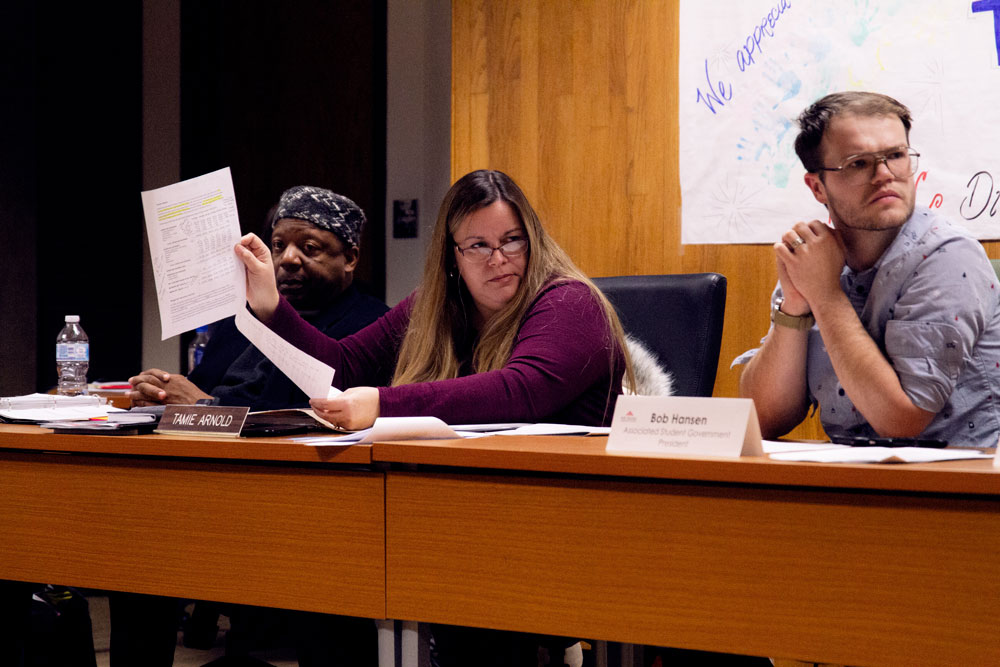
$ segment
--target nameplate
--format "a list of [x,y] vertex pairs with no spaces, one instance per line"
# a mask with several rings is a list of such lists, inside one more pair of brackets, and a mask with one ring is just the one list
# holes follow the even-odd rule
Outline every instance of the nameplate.
[[618,397],[606,451],[639,453],[666,456],[719,456],[724,457],[763,456],[759,422],[751,399],[684,397],[666,397],[623,395]]
[[250,408],[248,407],[235,407],[192,405],[167,405],[160,419],[159,425],[155,432],[169,434],[204,435],[238,437]]

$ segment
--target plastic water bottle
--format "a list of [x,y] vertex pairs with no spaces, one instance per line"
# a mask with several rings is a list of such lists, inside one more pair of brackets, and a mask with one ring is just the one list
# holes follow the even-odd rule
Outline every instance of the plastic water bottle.
[[87,394],[87,373],[89,365],[89,339],[79,323],[81,318],[77,315],[66,315],[65,320],[65,325],[58,335],[56,343],[56,363],[58,376],[57,393],[61,395],[71,395]]
[[196,327],[196,332],[195,336],[189,344],[188,349],[188,372],[194,369],[200,362],[209,340],[208,326]]

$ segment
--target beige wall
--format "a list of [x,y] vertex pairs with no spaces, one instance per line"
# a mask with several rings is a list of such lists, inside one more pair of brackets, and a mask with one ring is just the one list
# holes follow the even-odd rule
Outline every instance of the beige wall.
[[[385,237],[386,269],[386,303],[393,306],[415,289],[422,276],[425,252],[436,218],[439,205],[449,187],[450,106],[450,4],[445,0],[389,0],[387,7],[387,97]],[[393,238],[392,219],[394,199],[419,199],[419,226],[417,238]]]

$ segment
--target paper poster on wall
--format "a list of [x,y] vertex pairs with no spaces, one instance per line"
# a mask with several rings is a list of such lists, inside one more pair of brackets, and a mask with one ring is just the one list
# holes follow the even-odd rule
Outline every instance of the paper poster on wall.
[[679,105],[683,243],[772,243],[796,221],[829,218],[803,183],[804,170],[793,149],[799,113],[822,95],[843,90],[868,90],[887,94],[908,105],[914,117],[910,145],[919,152],[916,205],[934,208],[982,239],[1000,239],[1000,0],[857,0],[829,3],[794,0],[732,0],[720,3],[680,0]]

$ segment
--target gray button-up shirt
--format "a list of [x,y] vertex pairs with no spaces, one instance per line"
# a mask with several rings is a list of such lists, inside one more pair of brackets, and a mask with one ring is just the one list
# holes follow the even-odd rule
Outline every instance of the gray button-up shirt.
[[[846,266],[839,281],[865,328],[894,368],[907,395],[917,407],[937,414],[921,436],[942,439],[956,446],[995,447],[1000,433],[1000,283],[981,244],[963,229],[926,209],[917,208],[885,253],[871,268],[857,274]],[[807,380],[810,402],[820,407],[821,422],[828,435],[877,435],[840,386],[817,325],[808,333]],[[739,355],[732,365],[747,363],[758,348]],[[780,284],[773,297],[781,296]]]

